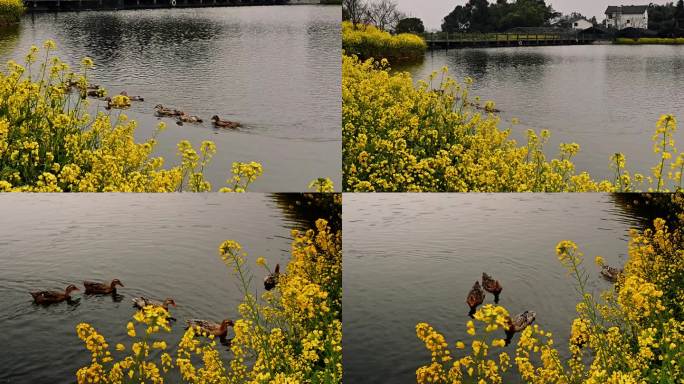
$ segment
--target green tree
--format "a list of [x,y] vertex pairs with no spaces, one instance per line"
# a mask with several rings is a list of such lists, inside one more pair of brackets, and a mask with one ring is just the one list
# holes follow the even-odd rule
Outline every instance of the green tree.
[[424,22],[419,18],[412,17],[408,18],[404,18],[400,20],[397,24],[395,31],[397,33],[422,33],[425,31]]

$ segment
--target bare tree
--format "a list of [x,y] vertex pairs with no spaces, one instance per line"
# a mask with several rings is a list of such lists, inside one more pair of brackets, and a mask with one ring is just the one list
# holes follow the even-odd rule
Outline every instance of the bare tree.
[[381,29],[388,31],[394,30],[398,22],[406,16],[398,9],[397,4],[392,0],[374,0],[366,6],[365,18],[368,23],[372,24]]
[[364,0],[343,0],[343,17],[351,22],[355,25],[363,22],[367,11],[367,6]]

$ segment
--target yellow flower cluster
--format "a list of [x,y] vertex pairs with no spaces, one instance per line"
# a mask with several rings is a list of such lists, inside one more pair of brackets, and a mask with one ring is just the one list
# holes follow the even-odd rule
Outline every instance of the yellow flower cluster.
[[460,85],[448,75],[448,68],[443,68],[441,74],[435,71],[427,81],[420,81],[416,86],[409,73],[391,73],[386,61],[361,61],[355,56],[344,55],[342,76],[343,182],[343,191],[412,192],[555,192],[634,191],[642,189],[665,192],[670,184],[681,190],[684,171],[684,153],[677,154],[672,136],[678,125],[674,116],[665,115],[658,121],[654,138],[656,151],[661,157],[649,177],[627,171],[625,156],[618,152],[610,158],[615,180],[595,180],[586,172],[577,172],[573,160],[580,150],[577,143],[561,144],[557,158],[547,159],[544,149],[551,134],[545,130],[538,133],[528,129],[526,145],[521,145],[509,138],[510,129],[500,130],[501,121],[492,111],[496,110],[492,102],[481,105],[478,99],[469,97],[471,78]]
[[[135,142],[134,135],[137,124],[122,114],[115,117],[100,112],[94,119],[87,112],[88,100],[69,93],[72,85],[85,90],[88,84],[86,73],[94,64],[88,57],[81,62],[82,73],[77,75],[69,71],[69,66],[50,53],[55,49],[55,42],[47,41],[44,45],[44,55],[39,59],[39,49],[34,45],[27,54],[25,67],[10,60],[6,73],[0,71],[0,191],[67,192],[169,192],[187,190],[199,192],[210,190],[211,186],[202,175],[203,169],[216,151],[215,145],[208,141],[202,143],[199,155],[189,142],[183,141],[177,144],[181,165],[164,169],[165,158],[152,156],[156,143],[154,137],[142,143]],[[254,163],[237,163],[233,165],[234,178],[246,178],[249,182],[236,182],[232,190],[243,190],[261,174],[261,165]],[[131,102],[126,96],[118,95],[110,103],[115,107],[124,107]],[[40,69],[32,68],[40,60]],[[161,123],[157,133],[166,127]]]
[[[240,308],[242,318],[235,323],[235,335],[231,349],[235,357],[231,362],[231,382],[259,383],[264,382],[278,383],[341,382],[342,373],[341,320],[341,278],[342,274],[341,233],[331,233],[327,222],[321,219],[316,222],[316,228],[302,233],[296,230],[292,232],[293,239],[291,252],[292,257],[287,267],[287,273],[281,272],[277,280],[278,289],[264,294],[262,303],[250,293],[249,282],[252,278],[244,268],[245,255],[238,243],[231,241],[224,242],[219,251],[223,259],[235,272],[242,282],[245,299]],[[265,259],[258,259],[256,263],[265,266]],[[254,355],[255,359],[251,365],[246,362]]]
[[5,26],[19,21],[21,17],[24,13],[26,9],[22,0],[0,0],[0,26]]
[[[136,313],[133,318],[136,323],[130,322],[126,326],[128,336],[133,339],[129,349],[129,353],[115,362],[104,337],[88,324],[82,323],[77,326],[77,333],[80,339],[83,340],[92,357],[90,365],[82,368],[76,374],[78,383],[104,383],[121,384],[131,382],[164,383],[163,373],[168,372],[173,366],[171,356],[166,352],[167,346],[166,342],[155,338],[155,335],[161,331],[170,331],[168,320],[168,312],[160,307],[148,306]],[[154,350],[162,351],[158,362],[152,361],[149,354]],[[122,344],[116,344],[116,350],[118,354],[123,354],[128,349]],[[136,330],[136,324],[145,330],[139,338]]]
[[396,35],[392,35],[371,25],[359,24],[354,25],[350,22],[346,21],[342,23],[342,42],[343,50],[349,54],[353,54],[366,59],[371,58],[386,58],[392,60],[414,60],[423,57],[427,49],[427,45],[423,38],[413,34],[405,33]]
[[[664,219],[655,219],[653,227],[642,231],[632,230],[629,246],[629,259],[615,288],[602,293],[600,300],[587,291],[589,277],[582,267],[584,259],[576,244],[567,240],[559,243],[555,250],[560,261],[574,278],[582,299],[577,306],[578,317],[572,322],[568,344],[571,356],[564,362],[555,346],[552,335],[536,326],[527,327],[521,334],[516,349],[515,362],[521,382],[529,383],[588,384],[611,383],[678,383],[684,381],[684,296],[681,289],[684,282],[684,234],[681,229],[684,223],[684,195],[678,194],[669,196],[673,212],[678,214],[677,229],[671,230]],[[501,383],[494,360],[486,361],[489,346],[497,345],[496,340],[489,343],[478,337],[473,321],[467,323],[467,333],[473,337],[470,354],[455,361],[450,367],[446,364],[454,360],[443,336],[423,322],[416,327],[418,336],[432,353],[432,363],[418,369],[416,376],[418,383],[458,383],[474,381],[480,383]],[[485,331],[496,331],[508,315],[504,308],[485,306],[475,314],[476,320],[485,323]],[[509,367],[507,353],[501,353],[498,370],[503,371]],[[465,344],[460,341],[456,343],[456,349],[464,349]],[[599,265],[604,266],[604,260],[599,257]]]
[[[292,257],[287,266],[287,272],[279,273],[276,289],[265,293],[261,299],[254,296],[250,283],[254,278],[245,267],[246,254],[238,242],[227,240],[219,248],[219,254],[240,280],[244,299],[239,308],[241,316],[234,324],[235,337],[231,341],[232,357],[226,363],[222,359],[213,336],[204,334],[199,329],[189,328],[179,343],[175,360],[164,351],[156,362],[149,353],[154,350],[166,351],[168,342],[155,337],[160,331],[169,331],[168,313],[160,307],[148,307],[134,316],[134,321],[127,325],[127,334],[136,341],[128,348],[122,344],[115,346],[118,352],[130,351],[130,355],[116,362],[104,338],[88,324],[80,324],[76,331],[92,355],[92,363],[77,372],[78,383],[164,383],[168,371],[177,369],[184,382],[202,384],[253,384],[342,383],[341,265],[341,232],[332,233],[325,220],[321,219],[316,222],[316,229],[303,232],[293,231]],[[260,257],[256,264],[266,267],[266,260]],[[136,329],[136,325],[145,325],[146,329]]]

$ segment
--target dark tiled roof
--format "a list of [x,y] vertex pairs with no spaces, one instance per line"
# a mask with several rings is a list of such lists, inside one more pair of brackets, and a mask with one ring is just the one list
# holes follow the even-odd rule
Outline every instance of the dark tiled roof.
[[640,14],[644,14],[649,7],[648,5],[643,5],[639,6],[609,6],[604,14],[611,14],[620,12],[623,14],[633,14],[631,15]]

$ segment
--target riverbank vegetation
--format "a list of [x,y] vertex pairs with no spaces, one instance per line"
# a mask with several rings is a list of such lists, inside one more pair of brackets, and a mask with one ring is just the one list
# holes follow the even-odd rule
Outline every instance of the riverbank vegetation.
[[615,44],[626,45],[679,45],[684,44],[684,38],[649,38],[644,37],[640,38],[615,38]]
[[[431,362],[419,368],[416,373],[417,383],[502,383],[515,376],[516,381],[527,383],[584,383],[588,384],[601,383],[615,384],[636,383],[674,383],[684,381],[684,297],[682,293],[684,282],[684,234],[681,229],[684,222],[684,195],[669,195],[671,208],[679,213],[679,221],[669,226],[664,219],[656,219],[646,230],[631,230],[628,248],[628,260],[614,287],[597,296],[590,292],[590,281],[594,275],[586,272],[586,260],[576,244],[570,241],[561,241],[555,250],[559,260],[574,280],[579,296],[576,319],[568,323],[569,338],[562,343],[570,354],[570,359],[564,359],[552,334],[535,325],[527,327],[520,335],[514,354],[506,350],[503,335],[508,326],[509,312],[501,306],[485,305],[475,315],[475,321],[467,324],[467,332],[472,341],[457,341],[452,349],[447,342],[446,338],[427,323],[421,323],[416,326],[417,335],[432,354]],[[596,265],[603,266],[604,260],[596,256]]]
[[0,27],[8,26],[19,22],[26,9],[22,0],[0,0]]
[[407,60],[416,60],[423,57],[427,49],[427,45],[422,37],[409,33],[405,33],[394,35],[370,25],[360,24],[353,24],[350,22],[343,22],[342,29],[342,42],[343,50],[348,54],[353,54],[363,58],[385,58],[393,62]]
[[682,187],[682,172],[684,164],[684,154],[676,151],[673,136],[678,124],[674,116],[665,115],[658,121],[653,139],[657,162],[649,176],[629,172],[624,154],[617,153],[609,160],[615,176],[612,180],[596,180],[587,173],[577,171],[573,162],[580,149],[577,143],[560,144],[558,157],[547,158],[544,150],[550,136],[548,131],[535,132],[528,129],[526,143],[520,144],[510,138],[510,127],[502,129],[495,104],[470,96],[471,78],[460,84],[449,77],[447,68],[416,85],[409,73],[391,73],[386,60],[361,60],[352,56],[344,56],[342,81],[343,173],[344,191],[364,191],[517,192],[562,192],[664,190]]
[[[116,112],[99,112],[93,117],[88,112],[88,100],[70,92],[73,87],[86,90],[88,83],[88,71],[95,65],[89,57],[82,60],[80,74],[73,74],[68,65],[52,54],[56,47],[54,42],[46,41],[42,55],[34,45],[28,54],[24,66],[10,60],[5,71],[0,71],[0,163],[0,191],[61,192],[95,192],[116,191],[139,192],[208,191],[213,188],[202,173],[217,149],[212,141],[204,141],[196,150],[189,141],[178,142],[178,165],[168,167],[164,158],[154,155],[157,134],[164,130],[165,125],[161,122],[155,136],[144,142],[135,142],[136,123],[129,120],[125,114]],[[243,192],[262,172],[262,166],[257,162],[233,163],[233,174],[225,191]]]
[[[241,317],[234,322],[234,336],[230,342],[230,358],[224,360],[214,339],[193,328],[188,329],[179,342],[171,342],[163,335],[170,330],[169,315],[163,308],[148,307],[136,314],[125,328],[131,342],[118,344],[113,350],[103,336],[91,325],[84,323],[77,325],[77,332],[91,354],[92,362],[77,372],[78,383],[177,382],[172,378],[180,376],[185,383],[342,383],[341,312],[342,308],[341,231],[331,229],[325,219],[318,219],[314,228],[304,232],[293,230],[291,254],[286,270],[278,275],[276,288],[256,297],[253,276],[245,265],[248,257],[238,242],[228,240],[219,246],[219,255],[237,278],[244,298],[238,309]],[[267,260],[261,257],[255,261],[266,272],[271,273]],[[335,196],[338,213],[341,208],[341,194]]]

